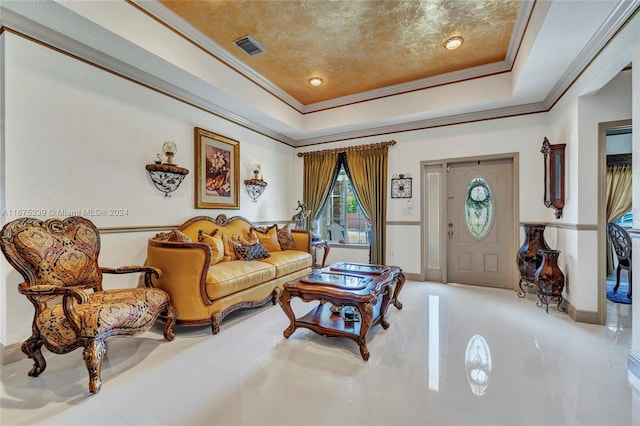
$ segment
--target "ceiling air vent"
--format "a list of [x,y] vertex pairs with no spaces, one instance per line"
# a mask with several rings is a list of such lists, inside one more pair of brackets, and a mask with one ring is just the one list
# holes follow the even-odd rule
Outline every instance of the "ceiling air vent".
[[247,35],[236,40],[232,42],[246,53],[252,56],[264,52],[266,49],[255,40],[251,36]]

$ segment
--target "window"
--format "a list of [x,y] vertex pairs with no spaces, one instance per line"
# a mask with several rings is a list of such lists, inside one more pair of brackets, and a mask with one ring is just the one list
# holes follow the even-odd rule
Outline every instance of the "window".
[[486,180],[481,177],[476,177],[468,185],[465,201],[465,216],[467,227],[473,237],[478,240],[484,239],[490,231],[493,219],[493,203],[490,189]]
[[342,165],[337,176],[335,184],[320,213],[318,223],[312,224],[312,230],[320,235],[322,239],[332,242],[348,244],[370,244],[370,220],[365,214],[356,196],[351,182]]

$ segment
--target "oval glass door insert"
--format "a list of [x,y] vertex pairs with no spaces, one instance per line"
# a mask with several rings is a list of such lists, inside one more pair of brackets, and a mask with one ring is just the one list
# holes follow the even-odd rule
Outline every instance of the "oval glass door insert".
[[491,228],[493,220],[493,201],[491,192],[487,181],[481,177],[475,177],[469,184],[467,188],[465,200],[465,219],[467,227],[473,238],[480,240],[485,239]]

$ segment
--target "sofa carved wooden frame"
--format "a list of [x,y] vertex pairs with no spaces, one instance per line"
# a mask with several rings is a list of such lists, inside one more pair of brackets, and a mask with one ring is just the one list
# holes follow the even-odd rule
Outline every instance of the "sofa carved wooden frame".
[[[151,276],[161,277],[161,271],[156,268],[143,266],[126,266],[118,268],[99,267],[100,235],[93,222],[81,217],[70,217],[63,220],[53,218],[45,221],[34,218],[21,218],[6,224],[0,234],[0,248],[10,264],[21,274],[25,281],[18,285],[18,291],[26,296],[35,309],[32,325],[32,335],[22,344],[22,351],[35,362],[28,376],[38,377],[46,368],[46,362],[40,349],[44,344],[51,353],[64,354],[84,346],[83,356],[89,375],[89,392],[98,392],[101,386],[101,366],[106,353],[106,339],[116,336],[134,336],[149,330],[160,316],[165,317],[164,338],[169,341],[174,339],[173,325],[178,312],[171,304],[167,293],[159,289],[152,288]],[[116,274],[143,273],[145,288],[109,290],[102,289],[102,273]]]
[[[220,330],[220,326],[225,317],[236,310],[254,308],[266,305],[270,302],[274,305],[277,303],[278,293],[275,289],[271,295],[261,300],[243,302],[230,306],[224,310],[212,314],[210,319],[194,320],[186,320],[176,319],[175,324],[182,326],[194,326],[211,325],[212,334],[217,334]],[[200,244],[192,243],[172,242],[171,245],[176,248],[185,248],[203,250],[205,262],[211,263],[211,251]],[[205,282],[206,282],[207,269],[203,268],[199,287],[200,295],[203,303],[209,306],[213,304],[213,300],[210,300],[207,294]],[[149,245],[155,247],[162,247],[168,243],[164,242],[150,240]]]
[[[278,287],[272,291],[270,295],[260,300],[245,301],[232,305],[221,311],[217,311],[212,313],[210,318],[204,319],[196,319],[188,320],[179,318],[175,320],[176,325],[183,326],[197,326],[210,325],[212,334],[219,334],[221,324],[226,316],[237,310],[255,308],[263,306],[269,303],[276,306],[278,299],[279,291]],[[152,238],[148,243],[150,247],[156,247],[160,248],[170,246],[174,248],[183,248],[202,251],[204,255],[203,264],[210,265],[212,256],[211,249],[203,243],[175,242],[160,241]],[[234,221],[240,220],[252,225],[252,222],[242,216],[236,216],[228,217],[224,214],[220,214],[214,218],[207,216],[197,216],[188,220],[177,228],[180,232],[193,224],[200,221],[207,221],[219,226],[223,227],[228,225]],[[215,302],[209,298],[206,288],[206,283],[208,267],[203,267],[200,275],[198,288],[201,300],[204,305],[210,306]],[[292,229],[291,233],[303,233],[310,234],[310,231],[304,230]],[[307,252],[311,252],[311,239],[309,235],[309,246],[306,248]]]

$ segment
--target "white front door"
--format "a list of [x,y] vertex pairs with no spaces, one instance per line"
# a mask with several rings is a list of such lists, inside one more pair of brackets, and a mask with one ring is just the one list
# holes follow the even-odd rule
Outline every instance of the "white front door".
[[514,221],[513,178],[513,159],[507,159],[478,161],[450,164],[447,181],[447,260],[447,282],[506,288],[514,288],[513,275],[516,254],[513,245]]

